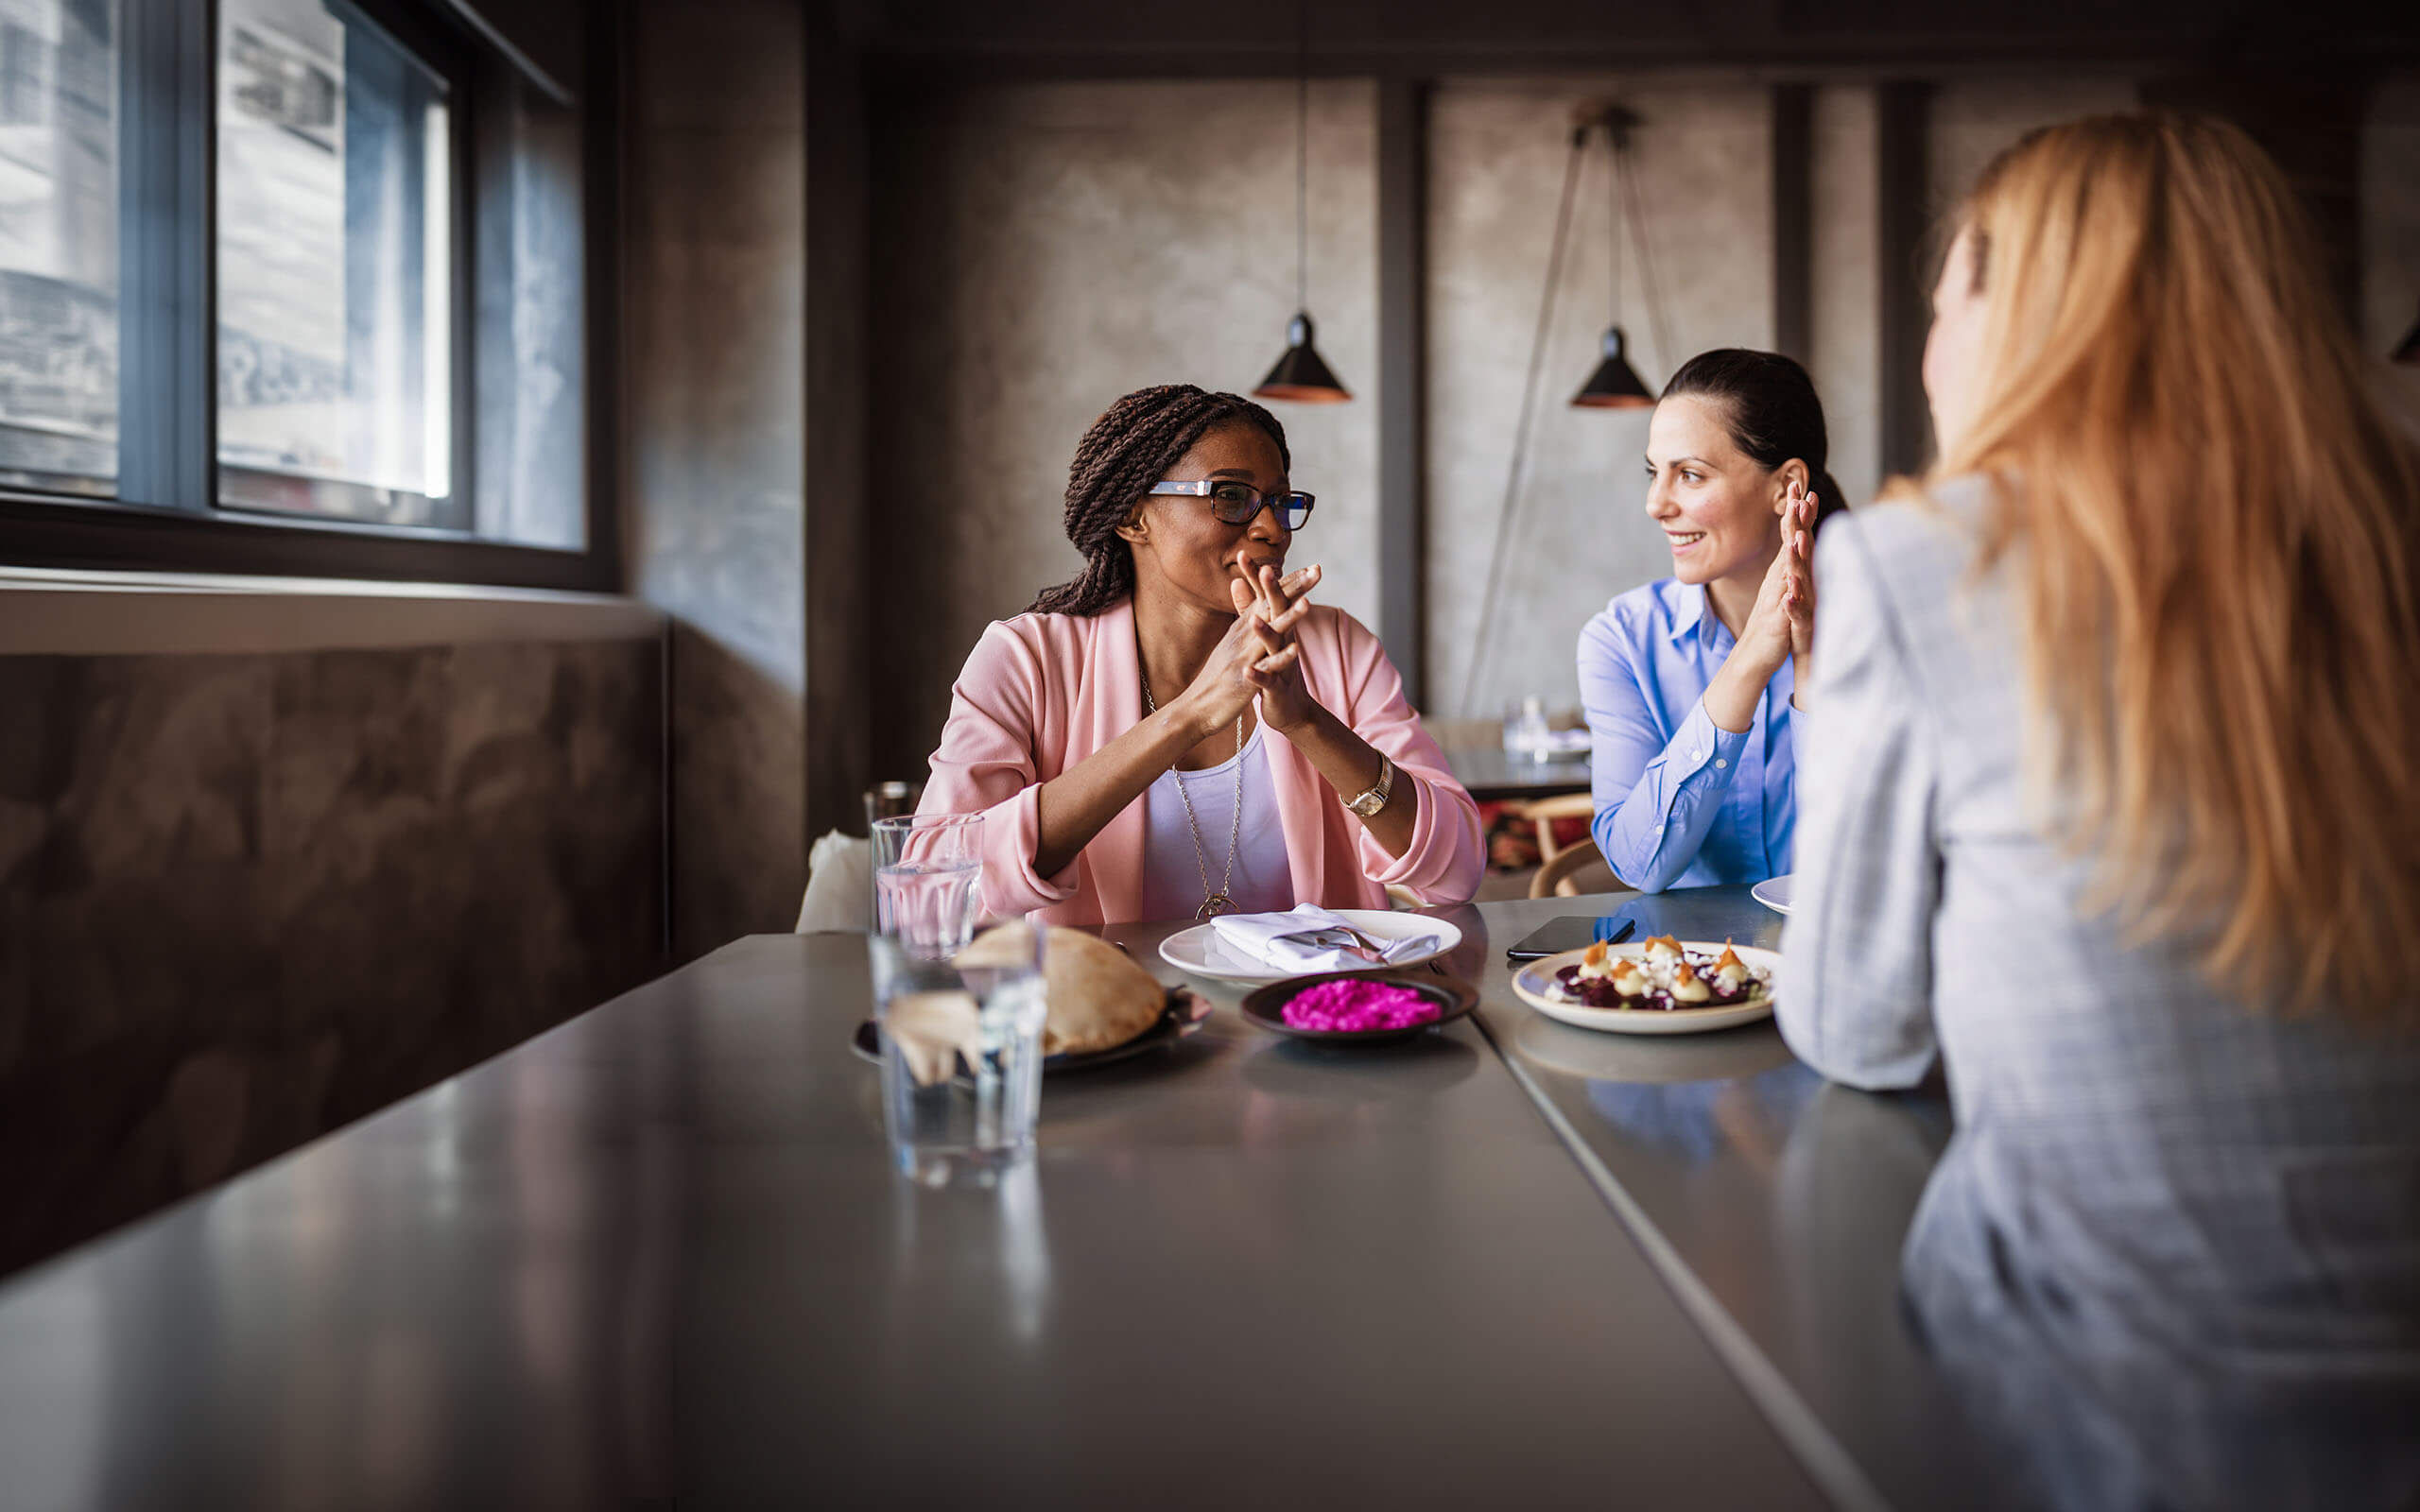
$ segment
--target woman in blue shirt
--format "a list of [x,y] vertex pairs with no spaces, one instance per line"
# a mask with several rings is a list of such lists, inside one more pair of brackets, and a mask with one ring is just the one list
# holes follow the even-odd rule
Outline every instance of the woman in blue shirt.
[[1593,746],[1594,839],[1624,882],[1639,889],[1754,882],[1789,871],[1795,812],[1789,712],[1797,684],[1806,678],[1813,621],[1812,534],[1841,504],[1838,486],[1824,471],[1828,444],[1822,407],[1804,368],[1781,354],[1725,348],[1692,357],[1667,385],[1650,424],[1647,510],[1668,535],[1674,575],[1617,595],[1581,633],[1578,673]]

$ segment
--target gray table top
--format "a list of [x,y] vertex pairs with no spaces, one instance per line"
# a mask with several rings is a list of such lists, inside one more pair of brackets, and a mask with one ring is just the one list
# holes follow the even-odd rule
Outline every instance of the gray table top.
[[[1609,1035],[1560,1025],[1519,1001],[1500,962],[1483,977],[1479,1018],[1494,1042],[1674,1288],[1796,1448],[1841,1496],[1863,1491],[1897,1506],[1990,1507],[2008,1478],[1987,1472],[1994,1453],[1968,1431],[1949,1392],[1903,1321],[1898,1303],[1899,1253],[1923,1188],[1951,1129],[1946,1099],[1939,1089],[1880,1096],[1829,1084],[1794,1058],[1771,1022],[1713,1034],[1665,1039]],[[1780,946],[1783,920],[1737,886],[1484,904],[1491,925],[1508,944],[1557,916],[1629,915],[1638,935]]]
[[[1049,1084],[1036,1164],[994,1192],[919,1191],[885,1162],[873,1075],[846,1047],[868,1001],[863,941],[845,936],[747,938],[350,1129],[0,1286],[0,1498],[38,1505],[586,1505],[677,1495],[685,1503],[965,1500],[1035,1486],[1070,1504],[1627,1503],[1773,1507],[1820,1504],[1839,1478],[1801,1462],[1709,1341],[1473,1021],[1392,1053],[1325,1051],[1270,1038],[1226,1011],[1170,1052]],[[1537,908],[1458,910],[1471,939],[1454,964],[1497,991],[1505,933]],[[1526,1054],[1518,1023],[1492,1002],[1487,1030]],[[1163,930],[1112,932],[1143,947]]]
[[1488,801],[1542,797],[1590,789],[1590,764],[1584,753],[1560,756],[1546,760],[1513,756],[1498,745],[1443,747],[1444,754],[1456,776],[1478,801]]

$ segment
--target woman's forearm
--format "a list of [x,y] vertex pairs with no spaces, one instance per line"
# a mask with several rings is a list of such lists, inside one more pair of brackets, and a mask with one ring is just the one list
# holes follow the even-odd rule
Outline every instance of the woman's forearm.
[[[1344,801],[1358,797],[1375,784],[1381,768],[1382,754],[1327,709],[1317,706],[1301,725],[1284,732]],[[1410,844],[1419,818],[1419,785],[1398,775],[1384,807],[1361,821],[1390,856],[1400,859]]]
[[1745,733],[1752,729],[1762,695],[1781,664],[1777,662],[1769,665],[1750,654],[1745,646],[1736,644],[1708,684],[1703,699],[1706,712],[1718,728],[1732,734]]
[[1037,805],[1038,832],[1032,865],[1037,874],[1047,879],[1063,871],[1105,826],[1205,735],[1183,707],[1169,707],[1150,714],[1102,747],[1041,786]]

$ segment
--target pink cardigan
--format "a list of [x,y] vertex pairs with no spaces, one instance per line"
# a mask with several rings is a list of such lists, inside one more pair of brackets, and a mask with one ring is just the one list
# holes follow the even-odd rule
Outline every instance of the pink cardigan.
[[[1141,909],[1146,818],[1142,799],[1125,807],[1057,876],[1044,877],[1034,869],[1040,786],[1134,726],[1143,715],[1131,598],[1094,616],[1028,613],[989,626],[961,672],[919,810],[925,814],[985,813],[983,903],[995,918],[1030,914],[1054,924],[1095,924],[1136,920]],[[1419,790],[1418,824],[1403,857],[1391,857],[1346,809],[1305,756],[1274,732],[1265,746],[1297,901],[1337,907],[1386,908],[1388,885],[1405,886],[1432,905],[1469,901],[1482,875],[1484,855],[1477,808],[1402,696],[1401,679],[1374,634],[1332,606],[1315,605],[1297,629],[1305,678],[1311,696],[1396,765],[1395,791]]]

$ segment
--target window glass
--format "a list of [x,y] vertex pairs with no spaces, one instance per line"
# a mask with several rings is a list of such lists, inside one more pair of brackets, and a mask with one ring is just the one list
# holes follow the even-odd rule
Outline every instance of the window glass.
[[117,469],[118,297],[115,8],[109,0],[0,0],[0,485],[107,496],[114,492]]
[[217,129],[217,447],[220,503],[247,508],[312,512],[396,524],[470,528],[467,494],[454,479],[452,125],[446,86],[391,40],[350,11],[307,0],[221,0]]

